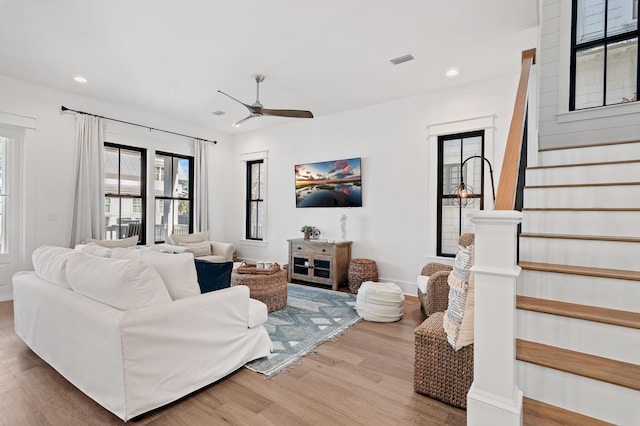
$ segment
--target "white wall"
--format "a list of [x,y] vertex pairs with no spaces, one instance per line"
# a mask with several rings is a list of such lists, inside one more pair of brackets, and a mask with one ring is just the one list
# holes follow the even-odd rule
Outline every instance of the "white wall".
[[[0,76],[0,112],[31,117],[35,118],[36,130],[30,132],[24,143],[24,159],[25,193],[19,195],[24,199],[26,232],[24,238],[24,254],[15,267],[22,269],[31,265],[31,253],[35,247],[46,244],[61,246],[68,246],[70,242],[71,216],[76,168],[75,147],[75,119],[74,114],[60,112],[60,105],[88,112],[218,141],[218,145],[212,146],[210,161],[212,165],[211,200],[213,223],[211,233],[215,237],[224,232],[227,212],[223,201],[228,197],[228,190],[224,182],[230,174],[228,159],[231,154],[229,136],[187,124],[75,95]],[[193,155],[193,140],[106,121],[107,140],[113,142]],[[0,287],[6,287],[6,281]]]
[[543,0],[542,5],[539,48],[537,52],[537,61],[539,65],[539,121],[538,127],[540,148],[551,148],[633,140],[637,140],[640,133],[640,102],[621,104],[579,111],[568,111],[569,101],[569,83],[571,16],[571,1]]
[[[250,260],[273,260],[282,264],[287,263],[287,239],[302,237],[300,227],[306,224],[318,227],[322,232],[321,238],[336,239],[340,237],[338,220],[343,213],[347,215],[347,239],[353,241],[352,257],[374,258],[378,265],[380,280],[396,282],[408,293],[415,294],[415,280],[423,265],[435,256],[436,234],[436,187],[437,149],[429,144],[434,144],[438,138],[427,137],[427,126],[485,116],[496,115],[492,139],[486,141],[496,175],[497,183],[515,98],[518,75],[509,75],[471,85],[429,93],[419,96],[309,120],[300,120],[263,117],[262,120],[287,120],[286,124],[257,132],[235,136],[233,140],[232,175],[232,192],[226,237],[237,245],[240,256]],[[363,208],[295,208],[294,164],[332,160],[361,156]],[[267,236],[264,245],[244,241],[244,220],[245,171],[241,158],[244,153],[268,150],[267,215]]]

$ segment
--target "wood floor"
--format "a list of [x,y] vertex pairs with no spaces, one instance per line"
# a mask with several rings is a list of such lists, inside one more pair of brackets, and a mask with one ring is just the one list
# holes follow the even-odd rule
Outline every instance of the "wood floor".
[[[336,340],[321,345],[314,354],[308,355],[297,365],[269,379],[260,374],[242,368],[226,378],[170,405],[156,410],[136,420],[135,425],[435,425],[465,425],[466,412],[413,392],[414,329],[423,319],[417,298],[406,297],[403,320],[395,323],[374,323],[361,321]],[[14,332],[12,302],[0,302],[0,425],[117,425],[123,422],[79,391],[31,351]]]

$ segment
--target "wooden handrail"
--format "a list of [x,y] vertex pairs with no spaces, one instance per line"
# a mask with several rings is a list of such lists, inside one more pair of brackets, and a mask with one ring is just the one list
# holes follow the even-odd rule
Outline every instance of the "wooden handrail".
[[529,78],[531,69],[535,61],[536,49],[531,49],[522,52],[522,68],[511,122],[507,140],[505,152],[502,165],[494,210],[514,210],[515,204],[520,158],[521,154],[524,128],[527,108],[526,107],[527,102]]

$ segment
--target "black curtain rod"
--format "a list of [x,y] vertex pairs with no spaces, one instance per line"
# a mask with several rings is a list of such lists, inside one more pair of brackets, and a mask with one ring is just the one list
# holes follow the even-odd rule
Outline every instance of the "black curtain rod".
[[146,128],[150,130],[162,132],[179,136],[189,138],[196,139],[200,139],[217,145],[217,141],[213,141],[183,134],[171,131],[156,128],[135,123],[125,121],[90,113],[85,112],[68,108],[63,105],[60,107],[62,112],[69,111],[73,112],[92,116],[112,121],[126,124],[139,127]]

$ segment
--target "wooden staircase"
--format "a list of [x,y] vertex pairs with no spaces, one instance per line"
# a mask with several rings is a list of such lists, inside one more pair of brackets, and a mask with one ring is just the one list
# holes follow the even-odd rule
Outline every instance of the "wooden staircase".
[[518,384],[524,393],[524,424],[565,425],[603,424],[640,425],[640,141],[539,151],[539,166],[527,169],[519,263],[523,270],[518,281],[516,351]]

